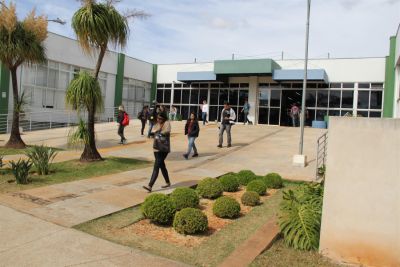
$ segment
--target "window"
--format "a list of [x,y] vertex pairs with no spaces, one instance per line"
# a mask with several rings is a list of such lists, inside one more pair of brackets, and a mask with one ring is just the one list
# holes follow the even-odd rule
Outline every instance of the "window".
[[280,107],[281,90],[271,90],[271,95],[270,106],[273,107]]
[[341,83],[331,83],[330,86],[330,88],[341,88]]
[[332,108],[340,108],[341,95],[341,91],[339,90],[330,90],[329,101],[329,107]]
[[328,91],[322,90],[318,90],[317,93],[317,106],[320,107],[328,107]]
[[190,104],[198,104],[199,102],[199,89],[192,89],[191,92],[191,97]]
[[164,102],[162,103],[169,104],[170,104],[171,100],[171,91],[170,89],[166,89],[165,91],[164,89]]
[[182,90],[174,90],[174,96],[173,103],[176,104],[180,104],[181,102],[181,100]]
[[312,107],[313,109],[316,105],[316,90],[307,90],[306,95],[306,106],[308,107]]
[[359,83],[358,86],[358,88],[363,89],[369,89],[370,87],[370,83]]
[[238,90],[230,90],[229,93],[229,101],[231,105],[237,106],[238,104]]
[[190,90],[182,90],[182,99],[181,103],[184,104],[189,104],[190,100]]
[[371,91],[370,104],[370,109],[382,109],[382,96],[383,92],[381,91]]
[[358,94],[358,109],[368,109],[369,107],[369,97],[370,91],[359,91]]
[[343,88],[354,88],[354,83],[343,83]]
[[350,91],[344,90],[342,92],[342,108],[353,108],[354,91]]

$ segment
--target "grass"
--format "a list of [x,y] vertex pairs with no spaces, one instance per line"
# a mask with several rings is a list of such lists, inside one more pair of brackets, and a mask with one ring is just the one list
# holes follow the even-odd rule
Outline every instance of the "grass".
[[301,251],[290,248],[285,245],[282,239],[280,239],[275,242],[271,248],[260,255],[254,260],[250,267],[261,267],[265,266],[274,267],[285,267],[289,266],[304,267],[336,267],[341,266],[331,262],[326,258],[325,258],[315,251]]
[[165,242],[152,239],[148,237],[131,234],[115,234],[121,229],[134,223],[142,218],[141,212],[139,207],[129,209],[76,226],[75,228],[88,233],[113,242],[147,251],[154,254],[193,265],[200,266],[216,266],[232,253],[234,249],[251,236],[260,227],[277,213],[282,196],[282,192],[278,191],[262,205],[256,207],[248,214],[235,220],[219,231],[210,236],[207,240],[194,248],[180,246]]
[[11,183],[7,182],[10,180],[15,180],[10,169],[0,169],[0,193],[13,192],[38,187],[48,185],[61,183],[84,179],[94,177],[127,171],[150,166],[148,162],[134,159],[113,157],[109,157],[103,161],[88,163],[82,163],[77,160],[68,161],[57,163],[53,163],[51,166],[51,173],[46,176],[39,176],[34,173],[35,168],[33,166],[30,176],[31,183],[24,185],[16,184],[15,182]]
[[[0,156],[12,155],[25,154],[25,152],[32,146],[27,146],[27,148],[21,149],[16,149],[10,148],[0,147]],[[53,147],[54,150],[58,151],[62,151],[63,149]]]

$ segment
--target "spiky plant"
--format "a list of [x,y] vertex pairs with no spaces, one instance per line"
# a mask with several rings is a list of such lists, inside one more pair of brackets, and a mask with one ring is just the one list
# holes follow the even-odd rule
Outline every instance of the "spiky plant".
[[68,145],[69,147],[78,148],[85,145],[89,143],[89,135],[86,126],[86,124],[81,117],[79,120],[77,127],[71,129],[68,135]]
[[310,185],[304,185],[294,190],[283,191],[283,200],[281,204],[279,218],[279,223],[281,231],[284,237],[284,242],[289,246],[301,250],[318,250],[320,233],[322,211],[323,191],[323,185],[319,184],[312,184]]
[[57,154],[56,150],[53,148],[41,145],[42,146],[34,146],[28,149],[27,153],[26,154],[30,160],[34,165],[36,168],[38,174],[41,175],[48,175],[50,172],[50,165],[52,161],[53,161]]
[[47,36],[47,21],[45,16],[36,16],[35,11],[33,9],[23,21],[19,21],[16,14],[16,6],[11,2],[8,7],[3,0],[0,9],[0,61],[7,67],[11,74],[14,107],[11,131],[10,137],[5,146],[11,148],[25,148],[26,146],[21,137],[19,129],[20,109],[19,101],[20,99],[18,90],[17,75],[17,70],[20,65],[26,63],[30,64],[37,63],[42,63],[46,61],[44,42]]

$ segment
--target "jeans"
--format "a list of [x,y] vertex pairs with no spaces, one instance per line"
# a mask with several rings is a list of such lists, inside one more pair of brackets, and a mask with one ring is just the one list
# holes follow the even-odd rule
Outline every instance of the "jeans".
[[227,141],[228,145],[231,145],[231,124],[221,124],[219,134],[219,145],[221,145],[222,147],[223,141],[223,136],[225,129],[227,133]]
[[149,124],[148,137],[150,137],[152,129],[153,129],[154,123],[151,121],[149,121]]
[[297,127],[297,116],[292,116],[292,125],[293,127]]
[[168,185],[170,182],[168,172],[165,164],[165,160],[168,155],[168,153],[166,152],[154,152],[155,161],[152,175],[149,183],[149,187],[152,187],[156,181],[158,177],[159,171],[161,168],[161,171],[165,180],[165,181]]
[[247,123],[251,123],[249,124],[253,123],[248,119],[248,113],[244,112],[244,124]]
[[186,155],[188,155],[189,156],[192,150],[193,147],[194,153],[194,154],[198,154],[197,151],[196,144],[195,146],[195,141],[196,137],[189,137],[188,135],[188,150]]
[[120,123],[118,130],[118,134],[121,138],[121,142],[123,142],[123,141],[127,139],[124,137],[124,130],[125,126],[124,126],[121,124]]
[[141,128],[141,135],[144,135],[144,131],[146,123],[146,120],[141,120],[142,127]]
[[207,118],[207,112],[202,112],[202,118],[203,124],[204,126],[207,121],[208,123]]

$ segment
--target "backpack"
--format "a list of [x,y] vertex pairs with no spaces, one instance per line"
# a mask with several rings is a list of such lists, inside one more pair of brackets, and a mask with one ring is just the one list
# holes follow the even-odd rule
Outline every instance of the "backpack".
[[121,123],[122,126],[126,126],[129,125],[129,117],[127,113],[125,111],[122,122]]
[[141,120],[143,116],[143,112],[141,111],[137,114],[137,118]]

